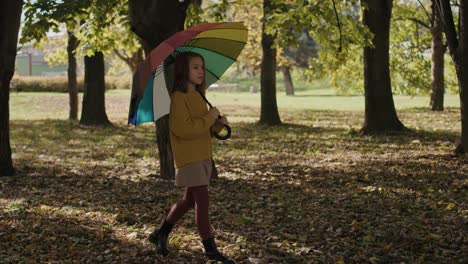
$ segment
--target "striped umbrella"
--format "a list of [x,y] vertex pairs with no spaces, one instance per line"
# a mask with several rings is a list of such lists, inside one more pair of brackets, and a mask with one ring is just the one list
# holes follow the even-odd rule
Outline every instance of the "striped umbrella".
[[170,103],[170,98],[167,87],[172,88],[172,81],[168,77],[173,65],[174,58],[180,53],[189,51],[197,53],[203,56],[205,63],[205,81],[208,87],[219,79],[224,73],[236,60],[246,43],[247,39],[247,30],[243,24],[239,22],[224,22],[222,23],[210,23],[198,25],[179,32],[170,37],[150,52],[144,62],[139,65],[135,73],[130,106],[128,123],[136,125],[147,122],[152,122],[169,113]]

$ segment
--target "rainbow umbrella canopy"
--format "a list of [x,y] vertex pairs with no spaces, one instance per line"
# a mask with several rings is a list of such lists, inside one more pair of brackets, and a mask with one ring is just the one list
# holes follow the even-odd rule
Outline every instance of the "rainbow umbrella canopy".
[[168,87],[172,90],[173,78],[173,63],[176,56],[181,53],[189,51],[197,53],[203,56],[205,63],[205,80],[207,87],[216,82],[235,61],[247,42],[247,29],[241,22],[224,22],[222,23],[210,23],[198,25],[179,32],[170,37],[150,52],[144,62],[139,65],[135,73],[130,106],[128,123],[136,125],[147,122],[152,122],[169,113],[170,105],[170,99]]

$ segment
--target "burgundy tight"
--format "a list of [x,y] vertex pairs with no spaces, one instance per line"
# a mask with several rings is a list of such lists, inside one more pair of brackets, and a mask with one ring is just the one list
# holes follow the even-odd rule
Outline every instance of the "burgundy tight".
[[195,207],[195,218],[199,233],[203,241],[204,240],[213,237],[210,224],[208,211],[209,205],[209,194],[207,185],[202,186],[186,187],[185,191],[182,198],[175,204],[172,207],[165,220],[171,224],[175,224],[187,211],[194,207]]

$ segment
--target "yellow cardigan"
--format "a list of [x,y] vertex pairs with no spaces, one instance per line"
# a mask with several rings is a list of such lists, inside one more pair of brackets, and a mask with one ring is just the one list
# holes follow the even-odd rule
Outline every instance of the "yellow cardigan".
[[192,91],[185,93],[177,91],[172,94],[171,99],[169,122],[170,122],[170,136],[171,146],[176,167],[179,168],[190,163],[207,159],[212,157],[212,145],[211,140],[213,131],[219,132],[224,126],[215,125],[215,119],[208,111],[207,105],[201,96],[197,91]]

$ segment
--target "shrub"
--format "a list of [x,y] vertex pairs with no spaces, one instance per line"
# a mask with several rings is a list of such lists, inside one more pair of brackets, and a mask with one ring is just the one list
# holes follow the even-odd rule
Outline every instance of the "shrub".
[[[15,76],[12,81],[16,86],[16,90],[24,92],[68,92],[68,80],[66,76],[49,77],[35,76]],[[130,89],[131,85],[131,77],[127,76],[115,77],[117,76],[105,76],[105,90],[122,89]],[[84,81],[83,77],[77,77],[78,85],[78,91],[83,93],[84,85]]]

